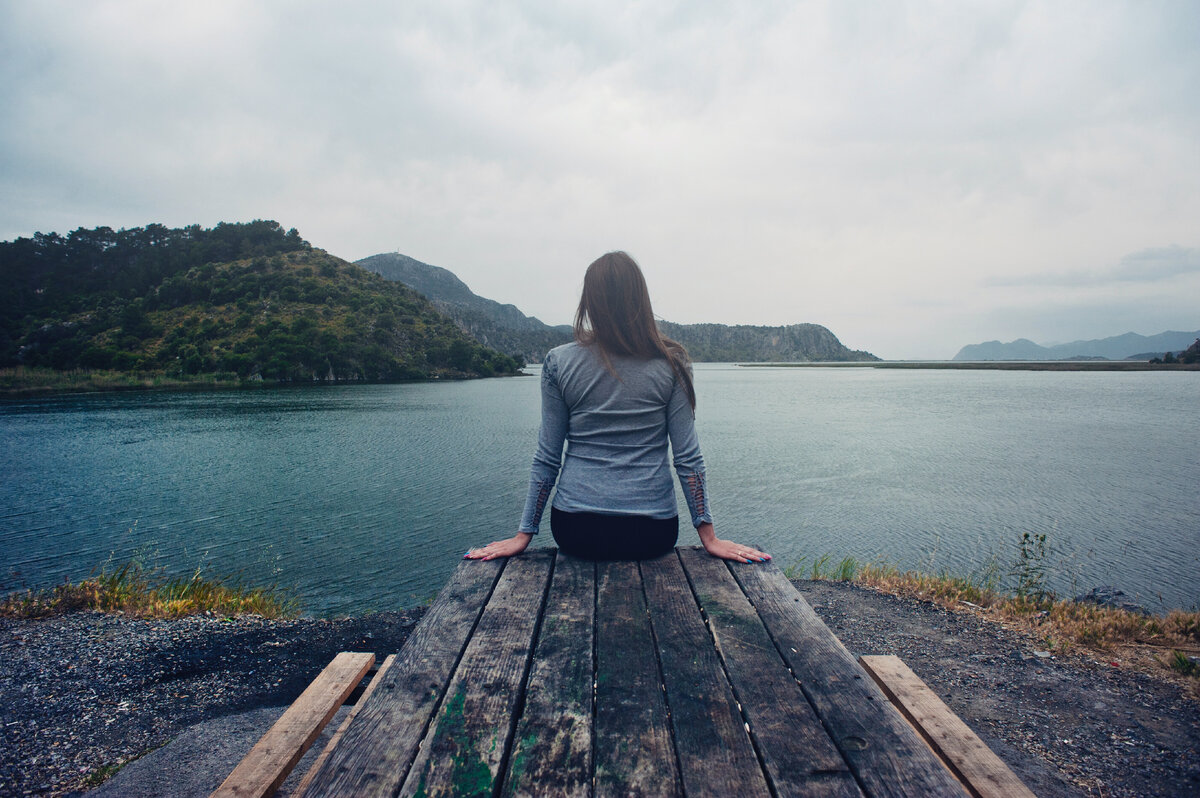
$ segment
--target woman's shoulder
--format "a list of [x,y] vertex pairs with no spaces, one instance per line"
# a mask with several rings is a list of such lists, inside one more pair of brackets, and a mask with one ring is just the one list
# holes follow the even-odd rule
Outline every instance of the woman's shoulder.
[[673,376],[672,365],[664,358],[647,358],[628,355],[604,355],[596,344],[588,344],[572,341],[550,349],[544,360],[544,366],[556,374],[561,368],[578,369],[601,369],[612,372],[614,368],[621,373],[661,372]]
[[561,357],[571,355],[581,348],[579,342],[573,340],[567,343],[559,345],[550,349],[547,354],[547,357],[554,356]]
[[599,361],[599,356],[596,346],[582,343],[576,340],[551,348],[546,356],[546,361],[560,364]]
[[575,371],[586,356],[586,347],[582,347],[577,341],[572,342],[554,347],[547,352],[543,360],[543,379],[557,380],[560,373]]
[[568,362],[578,359],[580,347],[577,341],[571,341],[571,342],[554,347],[549,350],[544,357],[543,364],[546,366]]

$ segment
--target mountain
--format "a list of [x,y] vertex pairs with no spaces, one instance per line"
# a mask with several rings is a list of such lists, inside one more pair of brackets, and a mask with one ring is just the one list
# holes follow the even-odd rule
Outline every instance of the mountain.
[[833,333],[823,326],[808,323],[774,327],[766,326],[707,324],[683,325],[660,321],[658,325],[662,332],[685,346],[692,358],[698,362],[860,362],[881,360],[869,352],[847,349]]
[[[552,327],[522,313],[514,305],[505,305],[476,295],[449,270],[424,263],[398,253],[388,253],[368,257],[356,263],[387,278],[401,282],[423,294],[481,342],[507,352],[520,353],[530,362],[539,362],[547,349],[572,340],[572,328],[566,325]],[[801,324],[779,327],[709,324],[680,325],[660,320],[659,327],[663,333],[684,345],[696,362],[872,361],[880,359],[869,353],[847,349],[827,328],[812,324]]]
[[1178,352],[1185,349],[1200,336],[1200,331],[1186,332],[1168,331],[1152,336],[1144,336],[1130,332],[1122,335],[1102,339],[1084,340],[1051,346],[1042,346],[1026,339],[1020,339],[1007,343],[993,341],[965,346],[953,357],[957,361],[1021,360],[1065,360],[1084,357],[1120,360],[1150,353]]
[[43,367],[60,371],[93,369],[181,379],[208,374],[219,380],[337,381],[346,380],[378,381],[515,373],[520,365],[510,357],[484,347],[464,333],[417,292],[312,247],[294,229],[286,232],[274,221],[172,229],[157,225],[113,232],[110,228],[80,229],[65,237],[50,233],[0,244],[0,367]]
[[385,278],[408,286],[426,297],[480,343],[510,354],[519,355],[529,362],[540,362],[547,350],[573,339],[570,325],[550,326],[533,317],[527,316],[513,305],[500,303],[477,295],[453,273],[443,268],[424,263],[398,253],[385,253],[358,260],[356,264]]

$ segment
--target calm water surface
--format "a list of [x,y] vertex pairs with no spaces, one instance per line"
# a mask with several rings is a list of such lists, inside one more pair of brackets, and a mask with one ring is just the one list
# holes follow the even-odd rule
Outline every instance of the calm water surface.
[[[534,377],[454,383],[334,387],[211,393],[126,393],[0,403],[0,591],[83,577],[110,557],[118,563],[135,555],[174,572],[206,571],[296,587],[310,613],[333,614],[410,606],[435,594],[468,546],[511,534],[519,518],[538,426],[538,380]],[[719,534],[762,544],[784,565],[826,554],[965,573],[995,565],[1007,571],[1024,530],[1049,536],[1054,587],[1065,593],[1113,583],[1155,608],[1200,605],[1200,373],[917,371],[833,368],[767,369],[704,364],[697,366],[698,417]]]

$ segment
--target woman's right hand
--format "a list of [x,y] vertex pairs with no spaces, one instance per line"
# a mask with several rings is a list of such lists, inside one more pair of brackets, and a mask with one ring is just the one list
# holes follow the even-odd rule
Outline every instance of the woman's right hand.
[[519,555],[527,548],[533,536],[532,534],[519,532],[511,538],[499,541],[494,541],[482,547],[471,549],[464,555],[464,559],[476,559],[489,560],[499,557],[506,557]]
[[719,558],[747,563],[752,562],[765,562],[771,559],[770,555],[753,547],[727,540],[723,540],[716,537],[715,528],[711,523],[705,523],[696,529],[706,551],[711,555]]

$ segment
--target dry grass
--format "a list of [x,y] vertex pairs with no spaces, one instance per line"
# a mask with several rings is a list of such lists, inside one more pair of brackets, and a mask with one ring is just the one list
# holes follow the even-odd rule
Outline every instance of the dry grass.
[[135,560],[116,570],[102,569],[100,574],[76,583],[67,583],[47,590],[30,590],[11,594],[0,601],[0,617],[41,618],[84,609],[122,613],[136,617],[155,618],[175,618],[209,612],[224,616],[255,614],[270,618],[295,617],[299,609],[297,600],[276,587],[248,587],[238,580],[205,578],[198,569],[189,577],[169,577],[157,570],[148,570]]
[[872,563],[861,567],[851,580],[890,593],[935,602],[945,606],[957,606],[961,601],[983,607],[990,607],[1000,599],[1000,594],[988,577],[964,577],[944,573],[936,575],[913,571],[902,571],[887,563]]
[[1200,612],[1173,610],[1163,615],[1145,615],[1132,611],[1060,599],[1051,594],[1019,595],[1002,589],[993,569],[970,577],[902,570],[883,562],[860,565],[850,557],[831,567],[827,556],[816,560],[807,573],[800,573],[798,565],[788,569],[789,576],[848,581],[894,595],[929,601],[954,610],[973,609],[984,618],[1035,634],[1042,639],[1047,649],[1060,653],[1074,652],[1160,674],[1166,671],[1187,678],[1191,690],[1200,695],[1200,668],[1189,658],[1200,654]]

